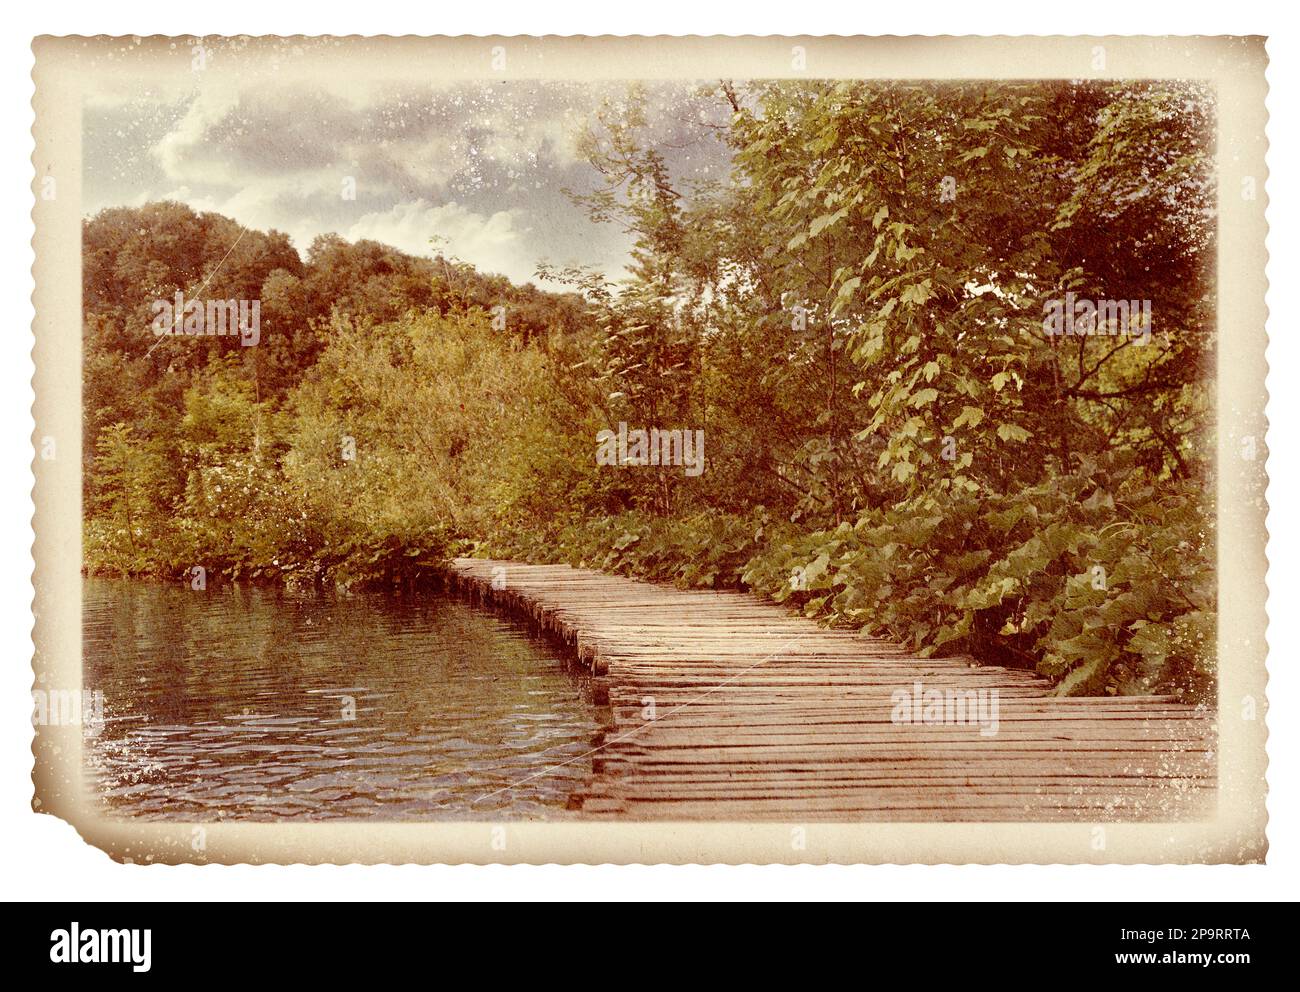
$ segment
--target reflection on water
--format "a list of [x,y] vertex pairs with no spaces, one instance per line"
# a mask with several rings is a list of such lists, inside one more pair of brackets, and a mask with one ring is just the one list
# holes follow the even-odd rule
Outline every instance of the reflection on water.
[[567,796],[591,771],[587,750],[598,724],[587,690],[554,648],[507,621],[441,596],[321,595],[228,586],[197,593],[184,586],[89,578],[84,583],[83,629],[84,687],[103,692],[106,721],[99,735],[87,738],[88,774],[112,815],[154,819],[482,819],[563,817]]

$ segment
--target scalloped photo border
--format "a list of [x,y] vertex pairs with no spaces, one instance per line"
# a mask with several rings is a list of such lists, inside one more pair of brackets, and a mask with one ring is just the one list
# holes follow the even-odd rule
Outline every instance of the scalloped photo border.
[[[81,180],[82,106],[98,88],[188,72],[191,46],[200,42],[217,56],[207,71],[278,80],[366,78],[614,80],[711,78],[1056,79],[1195,78],[1215,85],[1218,105],[1218,313],[1217,402],[1219,617],[1218,804],[1213,819],[1177,823],[1083,821],[1071,823],[493,822],[344,823],[144,822],[107,818],[84,788],[80,727],[40,727],[33,735],[33,809],[71,822],[85,840],[118,861],[140,864],[202,863],[567,863],[869,863],[1262,863],[1266,853],[1266,418],[1266,52],[1261,37],[101,37],[36,38],[33,177],[34,265],[34,687],[81,690]],[[792,72],[790,53],[795,44],[805,48],[808,72]],[[491,68],[492,47],[510,45],[508,69]],[[1091,69],[1095,46],[1106,48],[1105,71]],[[805,827],[803,849],[792,849],[791,826]],[[47,176],[58,182],[55,199],[41,196]],[[205,831],[201,851],[191,844],[197,825]],[[1243,445],[1257,445],[1256,458],[1242,458]],[[1252,200],[1240,192],[1248,179],[1257,191]],[[1094,844],[1098,825],[1105,829],[1105,847]],[[58,457],[41,456],[49,439]]]

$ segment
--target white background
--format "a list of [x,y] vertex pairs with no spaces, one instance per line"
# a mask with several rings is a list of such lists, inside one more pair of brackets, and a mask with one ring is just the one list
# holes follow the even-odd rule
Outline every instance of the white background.
[[[210,7],[152,0],[123,5],[42,2],[7,6],[0,58],[4,122],[0,147],[0,242],[3,246],[4,326],[0,338],[0,670],[0,865],[4,896],[13,899],[503,899],[507,898],[704,899],[724,898],[1177,900],[1294,898],[1300,854],[1296,793],[1298,690],[1295,655],[1300,639],[1297,457],[1300,351],[1284,299],[1297,271],[1296,81],[1300,48],[1282,4],[1245,2],[1132,3],[1091,0],[1068,11],[1043,3],[885,5],[746,1],[743,5],[660,0],[652,4],[585,0],[561,5],[498,1],[473,5],[376,1],[318,8],[229,0]],[[1270,513],[1269,853],[1267,866],[782,867],[728,866],[431,867],[119,866],[81,841],[71,825],[30,811],[31,565],[31,161],[31,40],[36,34],[111,34],[1086,34],[1261,34],[1270,36],[1269,221],[1270,277]]]

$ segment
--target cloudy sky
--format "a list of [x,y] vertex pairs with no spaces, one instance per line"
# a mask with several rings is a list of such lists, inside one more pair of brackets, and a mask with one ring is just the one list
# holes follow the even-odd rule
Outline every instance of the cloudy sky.
[[[282,86],[190,83],[173,91],[142,84],[96,94],[83,108],[84,207],[90,215],[104,208],[167,199],[230,216],[250,228],[287,232],[302,254],[316,235],[335,231],[350,240],[371,238],[413,253],[429,254],[429,238],[442,237],[450,254],[519,282],[533,280],[538,262],[594,265],[614,278],[622,273],[629,238],[613,224],[595,224],[562,191],[590,191],[600,178],[578,154],[576,139],[601,104],[625,107],[630,84],[491,81],[449,84],[383,82],[368,88],[350,80],[345,88],[325,82]],[[681,180],[725,179],[729,165],[716,125],[727,118],[718,102],[699,95],[695,84],[647,84],[648,131]],[[355,200],[343,195],[348,179],[355,181]]]

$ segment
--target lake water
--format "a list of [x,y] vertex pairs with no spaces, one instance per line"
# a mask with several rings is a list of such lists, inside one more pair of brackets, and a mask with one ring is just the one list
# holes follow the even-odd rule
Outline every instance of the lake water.
[[113,815],[152,819],[564,819],[567,797],[592,771],[588,752],[599,725],[588,686],[550,643],[503,618],[437,594],[334,596],[230,585],[194,592],[186,585],[89,578],[84,582],[83,627],[84,689],[103,692],[103,729],[86,739],[90,781]]

